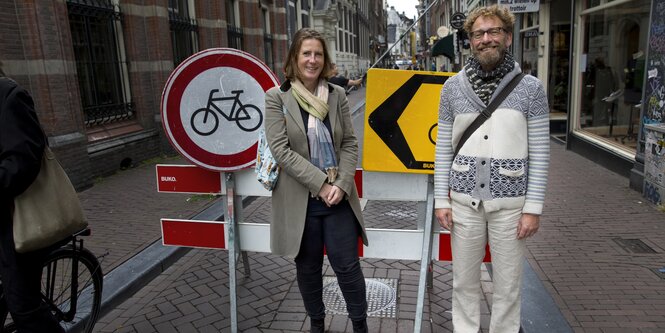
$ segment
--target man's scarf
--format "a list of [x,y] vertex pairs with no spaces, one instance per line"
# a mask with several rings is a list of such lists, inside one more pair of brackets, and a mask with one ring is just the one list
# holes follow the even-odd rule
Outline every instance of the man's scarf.
[[513,56],[508,52],[504,52],[504,59],[493,71],[484,71],[481,66],[478,60],[474,57],[469,58],[465,66],[465,70],[474,91],[483,102],[486,105],[488,105],[492,95],[494,93],[502,78],[513,70],[515,66],[515,62]]
[[329,94],[327,81],[320,79],[316,91],[316,95],[313,94],[297,79],[292,82],[292,93],[301,108],[306,111],[309,115],[307,127],[307,135],[309,143],[310,161],[326,173],[328,178],[328,182],[331,183],[335,181],[338,171],[338,166],[330,132],[323,122],[328,113],[329,109],[327,102]]

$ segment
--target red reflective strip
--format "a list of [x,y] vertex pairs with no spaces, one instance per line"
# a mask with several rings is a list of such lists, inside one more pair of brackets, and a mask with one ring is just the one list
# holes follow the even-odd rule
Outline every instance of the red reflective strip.
[[358,240],[358,256],[362,258],[364,255],[364,246],[363,242],[362,237],[359,237]]
[[218,249],[226,249],[224,234],[224,224],[218,223],[178,220],[162,220],[162,231],[163,243],[167,245],[193,247],[213,248]]
[[[440,233],[439,238],[439,256],[438,261],[452,261],[451,239],[450,234],[446,233]],[[489,245],[486,245],[485,251],[486,253],[483,262],[491,262],[491,257]]]
[[362,193],[363,188],[362,175],[362,169],[358,168],[355,173],[354,178],[356,186],[358,193],[358,195],[361,199],[363,196],[363,191]]
[[187,193],[221,193],[221,181],[220,172],[208,170],[197,166],[183,165],[157,165],[156,168],[158,192],[164,192]]

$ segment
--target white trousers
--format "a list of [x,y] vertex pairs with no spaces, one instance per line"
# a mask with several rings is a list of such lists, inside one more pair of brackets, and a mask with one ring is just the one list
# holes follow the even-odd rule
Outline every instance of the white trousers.
[[503,210],[487,213],[482,206],[477,210],[452,202],[453,224],[451,233],[453,264],[453,280],[452,313],[454,333],[477,333],[480,328],[480,302],[482,294],[480,281],[481,275],[480,267],[485,254],[485,248],[488,238],[492,257],[493,287],[490,327],[490,333],[518,333],[520,326],[521,287],[525,241],[517,239],[517,225],[522,214],[520,209]]

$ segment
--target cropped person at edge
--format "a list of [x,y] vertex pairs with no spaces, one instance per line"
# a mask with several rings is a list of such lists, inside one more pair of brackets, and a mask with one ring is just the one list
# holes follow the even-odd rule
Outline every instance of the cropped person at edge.
[[462,71],[448,80],[442,89],[440,99],[438,133],[435,157],[435,213],[440,226],[451,231],[453,262],[452,320],[455,332],[478,333],[480,325],[480,267],[488,239],[492,255],[493,279],[493,298],[490,323],[490,333],[517,333],[520,328],[520,294],[526,238],[537,232],[544,201],[549,161],[549,123],[547,99],[541,81],[530,75],[526,75],[489,118],[471,135],[453,160],[454,149],[466,128],[472,122],[521,70],[507,49],[511,45],[514,17],[506,7],[495,6],[475,8],[466,20],[464,27],[470,37],[473,56],[467,62]]
[[322,298],[323,283],[322,274],[324,247],[346,302],[354,332],[367,332],[366,316],[367,310],[366,287],[358,256],[358,238],[362,236],[363,244],[368,245],[354,176],[358,157],[358,144],[355,136],[345,91],[341,87],[326,82],[332,73],[331,61],[324,37],[314,29],[304,28],[296,32],[289,50],[284,70],[287,80],[279,87],[271,88],[266,95],[266,136],[270,149],[282,170],[272,194],[271,250],[275,254],[295,258],[298,284],[305,308],[310,320],[312,332],[323,332],[325,324],[325,308]]
[[13,235],[13,212],[14,199],[29,187],[38,175],[47,140],[40,126],[31,96],[14,81],[5,76],[0,62],[0,272],[5,302],[18,333],[65,332],[42,299],[41,286],[42,267],[46,256],[51,248],[25,253],[16,253]]

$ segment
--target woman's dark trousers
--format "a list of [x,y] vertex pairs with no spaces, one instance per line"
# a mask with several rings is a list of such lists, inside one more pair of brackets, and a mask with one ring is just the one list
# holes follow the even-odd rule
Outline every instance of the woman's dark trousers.
[[309,210],[306,218],[305,227],[299,253],[295,260],[297,271],[297,280],[307,313],[312,319],[323,319],[325,315],[325,308],[322,298],[322,291],[323,287],[322,274],[324,247],[330,264],[336,275],[339,286],[346,302],[350,320],[354,321],[365,320],[367,308],[365,281],[358,258],[358,244],[360,227],[347,200],[332,209],[321,211],[315,211]]

